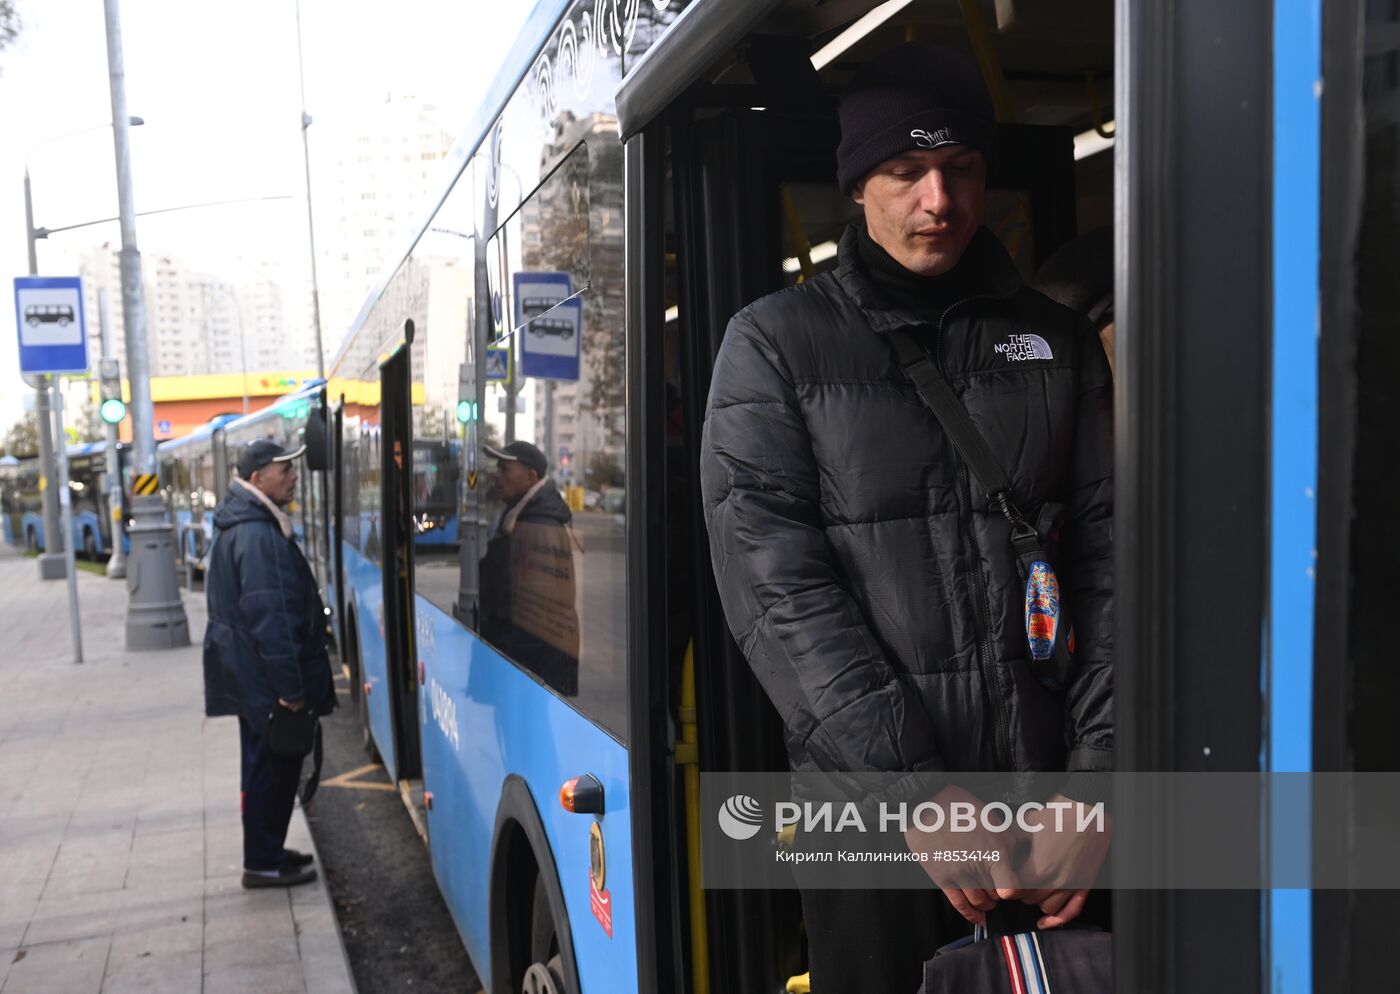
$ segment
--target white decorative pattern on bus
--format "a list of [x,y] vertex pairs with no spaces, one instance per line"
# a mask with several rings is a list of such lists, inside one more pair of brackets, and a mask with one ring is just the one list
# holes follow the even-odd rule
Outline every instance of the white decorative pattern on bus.
[[[551,132],[559,110],[559,96],[563,85],[570,85],[576,98],[582,100],[589,96],[595,75],[595,60],[611,55],[620,59],[631,52],[641,13],[641,0],[598,0],[591,12],[578,6],[573,14],[564,17],[555,35],[540,54],[527,77],[527,87],[538,112],[542,128],[546,135]],[[650,0],[652,8],[660,14],[672,6],[672,0]]]

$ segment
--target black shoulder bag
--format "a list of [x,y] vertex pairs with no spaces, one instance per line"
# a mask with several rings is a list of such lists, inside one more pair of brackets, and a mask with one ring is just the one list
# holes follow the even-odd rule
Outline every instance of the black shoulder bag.
[[274,706],[263,734],[263,745],[270,755],[300,759],[310,754],[314,755],[312,772],[301,792],[303,805],[308,804],[318,789],[323,756],[320,724],[318,714],[308,707],[293,711],[280,705]]
[[1027,648],[1036,679],[1050,690],[1061,690],[1069,675],[1074,653],[1074,634],[1062,601],[1052,558],[1063,519],[1063,505],[1048,501],[1041,504],[1030,518],[1024,516],[1013,499],[1011,480],[934,362],[907,331],[887,333],[902,368],[915,387],[925,406],[933,413],[977,482],[1011,525],[1010,539],[1020,576],[1027,583],[1025,606]]

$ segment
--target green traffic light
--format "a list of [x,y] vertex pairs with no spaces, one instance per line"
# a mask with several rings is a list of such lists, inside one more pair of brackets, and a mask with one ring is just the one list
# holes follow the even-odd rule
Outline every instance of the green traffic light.
[[475,405],[470,401],[463,400],[457,405],[456,416],[459,422],[464,423],[468,423],[474,419],[474,409]]
[[102,402],[99,412],[102,420],[109,424],[116,424],[123,420],[126,414],[126,404],[118,398],[110,398]]

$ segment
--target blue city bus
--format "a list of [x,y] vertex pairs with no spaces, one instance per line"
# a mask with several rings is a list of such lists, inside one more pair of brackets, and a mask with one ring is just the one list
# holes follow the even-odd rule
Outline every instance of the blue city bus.
[[[107,469],[107,446],[105,442],[70,444],[67,449],[74,553],[92,560],[109,556],[114,550],[112,526],[113,519]],[[3,534],[6,542],[34,553],[46,551],[39,463],[36,456],[0,465],[0,501],[3,505]],[[119,442],[117,449],[119,471],[124,483],[129,469],[128,445]],[[128,493],[123,485],[122,502],[116,513],[122,521],[129,519]]]
[[[257,438],[270,437],[285,445],[300,445],[305,441],[308,421],[323,426],[324,381],[312,378],[267,407],[243,416],[221,414],[185,436],[158,444],[157,461],[162,490],[177,536],[177,562],[202,572],[214,539],[213,512],[235,475],[239,447]],[[296,498],[289,509],[295,534],[323,585],[327,582],[326,500],[322,493],[324,475],[310,472],[302,474]]]
[[157,447],[157,463],[162,492],[175,530],[177,563],[201,572],[212,540],[212,512],[227,485],[220,459],[215,455],[215,438],[224,426],[238,419],[237,415],[227,414],[214,417],[185,436],[162,442]]
[[3,513],[3,532],[5,541],[9,544],[36,553],[41,551],[42,520],[37,530],[33,528],[30,515],[40,510],[39,468],[37,457],[20,458],[7,457],[0,461],[0,509]]
[[412,443],[413,539],[416,547],[436,546],[454,549],[459,545],[458,482],[460,460],[460,442],[455,439],[427,439],[415,438]]
[[[800,906],[793,893],[701,889],[696,773],[786,769],[782,728],[727,631],[713,586],[698,494],[697,453],[711,366],[729,316],[757,297],[832,267],[831,243],[858,211],[835,191],[833,99],[858,66],[908,36],[970,49],[985,71],[1004,123],[986,218],[1029,278],[1055,249],[1096,227],[1111,226],[1117,408],[1117,753],[1123,770],[1274,771],[1398,769],[1389,611],[1395,481],[1396,420],[1388,393],[1396,303],[1399,15],[1392,4],[1277,0],[1271,4],[1075,0],[1044,12],[1032,4],[874,3],[870,0],[540,0],[452,153],[443,191],[403,255],[382,276],[330,364],[324,397],[302,428],[313,439],[308,500],[328,519],[327,596],[369,747],[425,817],[433,872],[472,959],[490,992],[774,992],[806,970]],[[1352,991],[1380,975],[1386,950],[1361,927],[1395,919],[1384,893],[1341,891],[1119,891],[1113,907],[1117,991]],[[515,624],[532,632],[530,651],[483,630],[482,596],[494,581],[489,546],[502,510],[485,447],[520,439],[539,446],[561,491],[609,494],[607,502],[576,500],[570,547],[539,543],[556,567]],[[443,440],[454,467],[456,542],[422,543],[418,439]]]

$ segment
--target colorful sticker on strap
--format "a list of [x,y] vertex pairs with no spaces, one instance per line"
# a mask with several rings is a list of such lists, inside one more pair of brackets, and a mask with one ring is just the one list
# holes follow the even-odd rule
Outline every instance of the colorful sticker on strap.
[[1027,583],[1025,606],[1026,632],[1030,654],[1033,660],[1046,661],[1052,657],[1060,622],[1060,594],[1058,580],[1051,566],[1042,560],[1032,563]]

